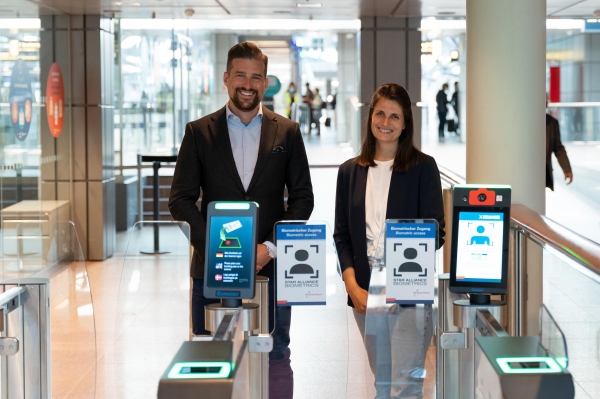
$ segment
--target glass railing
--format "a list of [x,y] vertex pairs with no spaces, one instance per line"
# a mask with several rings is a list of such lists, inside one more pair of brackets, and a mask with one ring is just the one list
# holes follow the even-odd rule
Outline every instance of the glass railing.
[[[600,383],[600,316],[598,312],[600,300],[600,278],[589,274],[586,269],[582,269],[576,262],[564,256],[551,248],[543,246],[543,301],[547,314],[542,316],[541,325],[542,329],[541,334],[542,342],[546,342],[546,346],[559,364],[567,366],[574,379],[576,390],[576,399],[588,399],[597,398],[600,393],[598,389]],[[528,239],[528,244],[539,246],[541,244]],[[551,321],[551,317],[557,322],[555,326]]]
[[95,317],[89,278],[82,250],[74,225],[70,222],[55,223],[47,221],[20,221],[3,229],[2,241],[3,255],[1,290],[5,293],[1,297],[17,293],[16,301],[3,306],[6,315],[6,324],[2,335],[4,348],[14,337],[17,349],[14,354],[6,356],[0,366],[2,384],[6,384],[2,391],[10,397],[79,397],[94,398],[96,393],[96,363],[97,355]]
[[[114,348],[116,390],[117,398],[148,397],[155,397],[160,377],[183,342],[191,339],[190,318],[190,279],[189,275],[191,254],[189,237],[190,231],[189,224],[182,222],[139,222],[131,229],[119,286],[116,310]],[[154,245],[158,242],[158,248]]]
[[558,119],[561,133],[561,138],[563,142],[596,142],[600,141],[600,103],[584,102],[571,102],[567,103],[550,103],[548,110],[550,114]]

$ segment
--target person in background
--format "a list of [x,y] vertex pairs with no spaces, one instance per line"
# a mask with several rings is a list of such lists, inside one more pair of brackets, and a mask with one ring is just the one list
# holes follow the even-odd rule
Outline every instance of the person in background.
[[[273,240],[273,225],[280,220],[308,220],[315,206],[308,160],[298,124],[261,106],[261,100],[268,86],[267,69],[268,59],[254,43],[244,42],[234,46],[229,50],[223,80],[230,98],[223,108],[200,119],[187,124],[176,165],[168,205],[174,220],[187,222],[190,226],[193,253],[191,271],[193,281],[192,296],[192,322],[194,335],[209,334],[205,329],[204,306],[219,300],[206,298],[203,294],[204,267],[216,267],[204,262],[208,203],[215,201],[254,201],[260,205],[257,234],[256,273],[269,278],[269,331],[273,331],[273,348],[269,355],[269,386],[270,398],[289,399],[293,397],[293,373],[290,360],[290,336],[291,306],[275,306],[274,283],[274,261],[276,250]],[[195,206],[202,191],[201,209]],[[284,191],[287,186],[287,210],[284,201]]]
[[444,83],[441,90],[439,90],[436,96],[437,109],[439,120],[439,127],[438,129],[440,142],[444,140],[444,131],[446,122],[446,118],[448,110],[447,107],[449,103],[447,97],[446,91],[448,90],[448,84]]
[[313,120],[316,126],[317,133],[315,134],[320,135],[320,119],[322,115],[323,100],[319,93],[319,89],[315,87],[314,95],[311,107],[312,115]]
[[312,104],[312,102],[314,98],[314,94],[312,90],[310,89],[310,85],[308,82],[305,84],[306,90],[304,96],[306,99],[307,103]]
[[369,327],[378,330],[375,346],[371,340],[365,341],[365,329],[367,302],[371,268],[382,263],[384,244],[382,237],[386,219],[436,219],[439,225],[438,246],[442,246],[444,242],[444,213],[440,177],[435,160],[417,149],[413,143],[414,129],[411,101],[407,92],[402,86],[391,83],[380,86],[371,100],[365,136],[358,156],[345,162],[339,169],[337,181],[335,215],[334,239],[348,297],[348,305],[353,308],[353,313],[367,351],[370,367],[375,376],[376,398],[423,398],[423,380],[416,371],[423,370],[426,356],[433,332],[431,305],[395,305],[375,310],[377,321]]
[[288,119],[292,119],[292,113],[293,105],[294,103],[298,103],[300,102],[300,98],[299,94],[296,90],[294,82],[290,82],[288,89],[285,93],[286,113]]
[[459,83],[457,80],[454,84],[454,91],[451,98],[451,104],[454,110],[455,116],[455,130],[456,134],[459,134],[460,117],[459,108]]
[[[566,150],[561,141],[559,124],[558,120],[546,112],[546,186],[552,190],[554,189],[554,184],[552,162],[552,153],[554,153],[564,174],[564,178],[570,185],[573,179],[573,175],[569,159]],[[546,108],[548,108],[548,96],[546,93]]]

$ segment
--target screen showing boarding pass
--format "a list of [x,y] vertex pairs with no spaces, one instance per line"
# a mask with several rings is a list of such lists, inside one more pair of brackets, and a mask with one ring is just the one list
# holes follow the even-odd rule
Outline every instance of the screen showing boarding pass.
[[478,212],[460,211],[458,221],[457,253],[456,266],[456,282],[463,282],[500,283],[502,279],[503,263],[504,212]]
[[210,202],[207,208],[207,223],[204,283],[204,297],[211,298],[247,299],[254,297],[256,266],[256,243],[258,212],[258,204],[251,202]]

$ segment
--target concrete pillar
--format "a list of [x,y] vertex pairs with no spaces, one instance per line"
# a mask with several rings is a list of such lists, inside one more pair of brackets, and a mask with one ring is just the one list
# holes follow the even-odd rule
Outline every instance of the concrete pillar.
[[[506,0],[501,3],[491,0],[467,0],[467,96],[467,128],[469,135],[467,142],[467,183],[511,184],[513,203],[526,205],[540,213],[545,211],[545,67],[546,31],[545,26],[546,0]],[[541,251],[531,245],[528,249],[528,295],[526,329],[528,335],[537,332],[539,306],[542,302],[542,278]]]
[[368,106],[375,91],[380,85],[387,83],[397,83],[406,88],[412,100],[414,124],[414,140],[417,147],[421,147],[421,109],[416,107],[416,103],[421,101],[421,66],[420,59],[421,53],[420,46],[421,42],[420,17],[403,18],[381,17],[362,17],[360,35],[360,100],[364,105],[361,109],[361,126],[365,125],[368,115]]
[[229,96],[226,88],[223,82],[223,74],[226,70],[227,56],[229,49],[238,43],[237,35],[228,33],[218,33],[213,35],[214,63],[214,83],[215,91],[212,103],[212,108],[209,112],[214,112],[223,107],[229,99]]
[[358,115],[355,111],[350,109],[350,103],[353,97],[358,104],[359,80],[357,33],[338,33],[338,77],[339,85],[337,89],[335,117],[335,123],[337,134],[336,138],[338,143],[350,142],[356,151],[359,149],[361,140],[361,128]]
[[43,159],[57,159],[56,168],[54,164],[42,165],[42,199],[69,199],[71,203],[71,219],[75,224],[84,256],[90,260],[103,260],[112,255],[114,251],[116,227],[115,220],[114,134],[113,130],[114,120],[113,92],[114,84],[114,37],[111,20],[99,16],[89,15],[69,16],[43,16],[42,23],[40,61],[42,72],[42,90],[45,91],[45,81],[49,67],[55,61],[60,64],[65,82],[66,104],[64,132],[56,141],[50,134],[44,124],[41,143]]

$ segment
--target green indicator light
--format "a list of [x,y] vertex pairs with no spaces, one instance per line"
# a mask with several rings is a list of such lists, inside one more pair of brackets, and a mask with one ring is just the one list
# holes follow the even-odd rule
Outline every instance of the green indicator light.
[[556,357],[556,360],[559,365],[564,369],[567,368],[568,363],[568,359],[565,357]]
[[232,368],[231,364],[228,362],[181,362],[175,364],[169,372],[167,377],[170,379],[211,379],[228,378],[231,372]]
[[215,203],[215,209],[222,210],[246,210],[250,209],[250,204],[245,202],[219,202]]
[[496,361],[505,374],[530,374],[553,373],[561,373],[563,370],[559,364],[552,358],[548,357],[507,357],[505,358],[497,358]]

